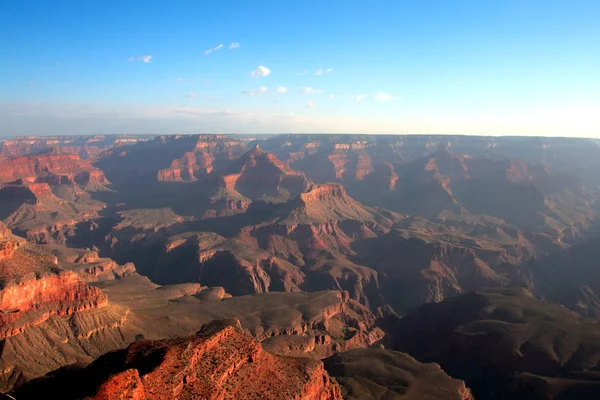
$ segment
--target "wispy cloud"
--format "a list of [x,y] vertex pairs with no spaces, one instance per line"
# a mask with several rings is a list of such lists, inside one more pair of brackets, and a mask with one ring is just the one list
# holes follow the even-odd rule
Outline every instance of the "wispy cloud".
[[308,102],[305,107],[311,109],[313,109],[317,107],[317,105],[313,102]]
[[276,90],[276,94],[277,93],[283,94],[287,92],[287,88],[283,86],[279,86]]
[[352,99],[356,101],[361,101],[365,99],[366,97],[366,95],[360,94],[356,95],[351,96]]
[[238,49],[240,48],[240,43],[238,42],[232,42],[229,46],[230,51],[231,50]]
[[223,49],[223,44],[220,44],[214,47],[215,48],[210,48],[204,51],[204,55],[207,55],[212,53],[212,52],[220,50],[222,47]]
[[197,97],[197,93],[195,92],[190,92],[186,94],[186,97],[191,98],[195,98]]
[[248,95],[249,96],[253,96],[265,94],[268,90],[268,88],[264,86],[262,86],[257,90],[245,90],[240,92],[240,94]]
[[267,76],[271,74],[271,70],[264,66],[260,66],[250,72],[249,76],[262,77]]
[[390,95],[384,92],[378,92],[373,95],[373,98],[378,101],[388,101],[393,99],[394,98]]
[[332,68],[328,68],[324,69],[323,68],[319,68],[315,73],[315,75],[319,75],[317,76],[324,75],[326,73],[330,73],[334,70]]
[[187,79],[181,78],[183,77],[178,77],[172,82],[175,84],[186,84],[186,85],[194,83],[197,79],[195,78]]
[[128,60],[128,62],[133,62],[140,61],[144,63],[150,63],[152,60],[152,56],[150,55],[141,55],[143,56],[131,57]]
[[302,87],[300,90],[301,93],[305,95],[311,95],[318,94],[322,92],[323,91],[319,89],[315,89],[311,87]]

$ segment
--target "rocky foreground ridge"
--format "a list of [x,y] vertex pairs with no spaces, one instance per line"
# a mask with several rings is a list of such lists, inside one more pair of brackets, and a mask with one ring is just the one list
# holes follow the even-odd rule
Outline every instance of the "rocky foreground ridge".
[[141,340],[131,345],[126,349],[106,354],[83,369],[66,369],[33,381],[16,391],[13,396],[20,399],[59,393],[62,399],[110,400],[115,399],[146,400],[173,399],[179,400],[194,399],[216,400],[221,399],[295,399],[299,400],[392,399],[473,400],[470,392],[461,381],[450,378],[435,364],[421,364],[406,354],[379,349],[361,349],[339,354],[323,362],[307,358],[284,357],[267,352],[260,343],[245,333],[238,319],[226,319],[209,322],[192,336],[156,341]]

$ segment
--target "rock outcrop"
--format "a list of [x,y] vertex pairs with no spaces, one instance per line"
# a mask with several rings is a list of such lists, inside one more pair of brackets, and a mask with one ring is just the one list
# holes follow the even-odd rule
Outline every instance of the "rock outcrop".
[[55,256],[38,252],[25,245],[17,249],[18,242],[9,241],[0,243],[10,243],[11,253],[0,258],[0,318],[0,340],[20,334],[30,327],[41,323],[54,315],[66,317],[78,312],[105,307],[108,303],[108,299],[100,289],[87,285],[75,272],[63,270],[57,267],[58,261]]
[[229,216],[246,212],[252,201],[261,201],[269,204],[285,202],[294,196],[307,190],[310,185],[310,180],[301,172],[294,171],[288,165],[277,158],[274,154],[263,151],[257,144],[252,150],[244,154],[222,173],[204,182],[205,191],[208,195],[208,203],[203,218],[211,218]]
[[[274,356],[264,351],[259,343],[244,333],[237,319],[216,321],[206,324],[195,336],[157,341],[140,341],[123,350],[102,357],[83,370],[68,372],[36,382],[21,389],[17,396],[29,396],[43,393],[47,395],[58,394],[65,399],[80,399],[86,397],[92,400],[105,400],[117,398],[156,400],[163,399],[269,399],[342,400],[340,388],[328,375],[321,362],[309,359],[298,359]],[[68,378],[70,385],[62,385]]]
[[23,156],[2,160],[0,160],[0,183],[13,182],[20,179],[24,182],[43,182],[53,184],[73,184],[77,183],[81,185],[103,185],[108,183],[102,171],[94,167],[87,161],[83,160],[76,154],[63,154],[54,149],[43,153]]

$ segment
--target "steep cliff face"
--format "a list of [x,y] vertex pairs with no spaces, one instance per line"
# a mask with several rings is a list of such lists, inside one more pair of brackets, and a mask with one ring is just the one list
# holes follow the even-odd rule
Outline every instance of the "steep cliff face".
[[[87,396],[91,399],[99,400],[112,399],[116,396],[124,396],[131,399],[191,399],[195,398],[210,399],[234,398],[239,399],[274,399],[337,400],[342,398],[339,386],[330,379],[321,362],[313,360],[278,357],[265,352],[260,344],[244,333],[237,319],[217,321],[207,324],[194,336],[158,341],[141,341],[124,350],[104,356],[85,369],[34,384],[21,390],[23,395],[39,393],[52,394],[60,390],[61,397],[67,399],[78,399]],[[70,378],[72,383],[61,389],[62,383]]]
[[74,272],[62,271],[56,274],[43,274],[32,279],[23,279],[13,284],[6,285],[0,292],[0,309],[8,313],[0,316],[0,339],[5,339],[22,333],[31,326],[38,325],[54,315],[65,317],[80,312],[108,306],[108,298],[97,288],[86,285]]
[[53,315],[68,316],[78,312],[105,307],[108,303],[107,297],[97,288],[89,286],[74,272],[61,270],[56,266],[58,262],[56,257],[35,252],[25,246],[12,252],[9,257],[5,257],[0,260],[0,308],[3,312],[0,316],[0,340],[20,334],[30,327],[42,323]]
[[159,169],[157,177],[159,181],[193,181],[197,180],[196,173],[202,169],[203,169],[206,174],[212,171],[212,162],[214,158],[211,154],[203,153],[197,158],[194,152],[186,152],[182,158],[173,160],[169,168],[160,170]]
[[11,182],[18,180],[29,181],[33,182],[41,180],[45,180],[51,183],[75,183],[95,185],[100,185],[108,183],[102,171],[93,167],[89,162],[82,160],[77,154],[62,154],[55,150],[51,150],[46,153],[15,157],[10,159],[0,160],[0,183]]

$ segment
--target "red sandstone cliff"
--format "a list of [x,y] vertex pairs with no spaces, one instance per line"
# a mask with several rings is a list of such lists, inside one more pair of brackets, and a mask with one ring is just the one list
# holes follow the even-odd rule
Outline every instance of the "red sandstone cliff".
[[56,257],[29,250],[26,245],[0,260],[0,325],[0,340],[21,333],[30,326],[39,324],[53,315],[67,316],[79,311],[83,311],[103,307],[108,304],[108,298],[97,288],[89,286],[74,272],[61,270],[56,266],[57,262]]
[[39,154],[23,156],[2,160],[0,160],[0,183],[8,182],[12,182],[20,179],[24,181],[34,182],[40,179],[45,180],[52,180],[48,183],[77,183],[86,185],[89,184],[106,184],[107,182],[102,171],[94,167],[89,162],[82,160],[77,154],[62,154],[55,150],[43,154]]

